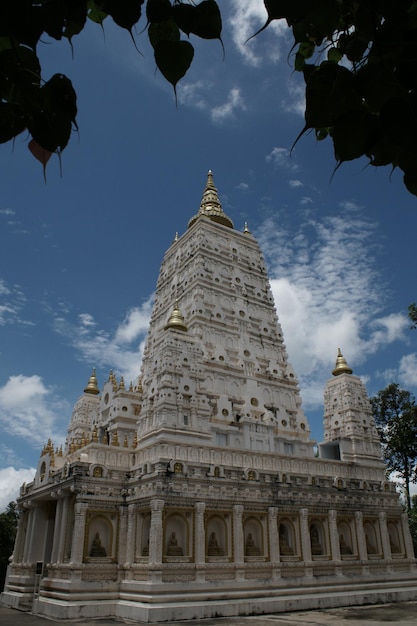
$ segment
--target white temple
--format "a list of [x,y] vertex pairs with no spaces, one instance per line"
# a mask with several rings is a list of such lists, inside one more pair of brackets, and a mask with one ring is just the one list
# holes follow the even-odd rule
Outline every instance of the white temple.
[[50,440],[42,452],[34,482],[22,486],[19,502],[21,512],[15,547],[1,601],[5,606],[31,610],[53,619],[116,617],[150,622],[264,613],[412,599],[417,591],[417,571],[408,523],[394,486],[387,479],[366,389],[339,351],[332,377],[324,390],[324,442],[316,448],[302,406],[296,376],[289,362],[261,251],[247,226],[239,233],[223,211],[210,171],[199,211],[190,221],[186,232],[172,243],[162,262],[140,376],[130,387],[112,373],[100,393],[94,371],[71,416],[65,450],[56,450]]

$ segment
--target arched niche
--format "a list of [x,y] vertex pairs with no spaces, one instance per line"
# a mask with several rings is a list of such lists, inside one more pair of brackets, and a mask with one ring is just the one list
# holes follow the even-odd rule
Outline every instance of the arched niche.
[[108,516],[100,513],[95,514],[93,513],[89,516],[86,531],[84,549],[84,560],[88,562],[99,560],[114,560],[115,556],[115,544],[114,540],[115,534],[115,520],[112,521]]
[[245,518],[243,523],[244,551],[245,559],[250,560],[255,560],[264,557],[265,553],[265,542],[263,525],[260,519],[255,516],[250,516]]
[[404,556],[404,552],[401,539],[401,533],[399,532],[399,528],[397,523],[393,521],[389,521],[387,524],[391,554],[393,558],[398,558]]
[[206,540],[206,557],[208,561],[213,560],[225,560],[229,553],[228,529],[225,518],[218,515],[212,515],[207,518],[206,523],[206,530],[205,534]]
[[280,547],[280,557],[282,561],[289,560],[297,560],[297,555],[298,551],[297,548],[295,527],[291,520],[285,518],[278,520],[279,549]]
[[166,518],[164,528],[164,539],[163,552],[165,561],[190,560],[191,554],[192,539],[190,535],[190,525],[186,516],[180,513],[170,513]]
[[326,539],[325,533],[323,525],[321,521],[317,519],[312,519],[309,524],[309,528],[311,548],[311,554],[314,561],[314,557],[322,557],[327,554]]
[[379,538],[376,526],[374,521],[368,520],[363,523],[365,539],[367,553],[369,558],[381,558],[381,552]]
[[151,516],[150,512],[141,512],[138,516],[137,521],[136,544],[136,560],[147,560],[149,556],[150,528],[151,520]]
[[350,526],[347,522],[342,520],[337,525],[337,529],[339,541],[340,555],[342,559],[346,559],[354,555],[354,547],[352,534]]

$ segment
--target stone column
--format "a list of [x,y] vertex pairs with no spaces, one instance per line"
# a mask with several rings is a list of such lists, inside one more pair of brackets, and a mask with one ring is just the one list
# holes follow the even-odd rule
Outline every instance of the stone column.
[[64,560],[65,543],[67,531],[69,502],[69,496],[63,498],[62,513],[62,521],[58,547],[57,560],[58,563],[62,563]]
[[233,519],[234,553],[234,562],[237,564],[242,564],[244,561],[244,540],[243,533],[242,516],[244,507],[241,505],[233,505]]
[[158,565],[162,563],[163,544],[164,540],[163,535],[162,520],[162,516],[164,505],[164,501],[159,499],[151,501],[151,518],[150,529],[149,552],[149,563],[153,565]]
[[28,564],[30,557],[30,550],[32,543],[32,539],[34,523],[34,516],[35,510],[33,506],[29,505],[30,507],[27,516],[27,523],[25,539],[23,553],[23,562]]
[[204,519],[204,515],[206,506],[204,502],[197,502],[195,506],[195,513],[196,517],[195,526],[195,561],[197,564],[201,564],[205,562],[206,541]]
[[131,564],[135,561],[136,539],[136,505],[131,503],[128,506],[127,535],[126,536],[126,546],[125,561],[127,565]]
[[356,535],[358,547],[359,558],[364,561],[368,559],[365,536],[363,525],[363,517],[362,512],[356,510],[355,515],[355,519]]
[[406,513],[401,514],[401,522],[404,540],[406,555],[408,559],[415,560],[413,544],[412,541],[408,521],[408,517]]
[[330,538],[332,561],[341,561],[340,544],[337,526],[337,512],[334,510],[329,510],[328,514],[329,520],[329,524]]
[[311,544],[308,520],[308,509],[306,508],[300,510],[300,520],[301,534],[302,554],[302,558],[304,562],[312,562]]
[[83,560],[84,546],[85,535],[86,517],[88,507],[88,503],[79,502],[75,502],[75,514],[73,535],[72,539],[71,554],[70,560],[72,564],[82,564]]
[[62,532],[63,516],[63,505],[64,499],[60,498],[57,503],[54,525],[53,538],[51,554],[51,563],[57,563],[58,559],[59,545]]
[[270,548],[270,559],[273,564],[279,562],[280,558],[279,539],[277,523],[277,517],[278,509],[275,507],[268,507],[268,524],[269,528]]
[[386,512],[379,512],[379,525],[381,537],[383,554],[384,559],[388,560],[392,558],[389,538],[387,526],[386,516]]
[[28,511],[24,509],[19,511],[18,523],[15,544],[13,556],[13,563],[21,563],[23,558],[23,553],[28,520]]
[[127,543],[128,514],[128,506],[124,503],[120,508],[119,530],[118,537],[119,541],[118,550],[118,563],[123,565],[126,561]]

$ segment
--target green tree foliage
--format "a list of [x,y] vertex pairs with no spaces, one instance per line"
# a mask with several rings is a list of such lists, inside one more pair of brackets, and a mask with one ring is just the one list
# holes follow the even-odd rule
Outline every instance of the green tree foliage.
[[[11,140],[24,131],[28,131],[30,136],[29,147],[34,156],[40,160],[44,167],[53,153],[60,155],[68,143],[72,129],[76,128],[76,94],[70,80],[62,74],[56,74],[46,81],[42,77],[37,51],[43,40],[48,37],[58,40],[67,39],[72,46],[72,38],[82,31],[88,18],[101,26],[109,16],[119,27],[127,30],[134,42],[133,29],[141,17],[143,0],[1,0],[0,10],[0,144]],[[181,34],[188,36],[192,34],[204,39],[221,39],[222,21],[216,0],[204,0],[198,4],[166,0],[146,0],[146,16],[149,40],[154,50],[155,61],[158,68],[175,90],[177,83],[185,74],[193,60],[194,48],[190,42],[181,38]]]
[[3,590],[9,558],[13,552],[14,542],[16,534],[18,515],[17,510],[17,506],[15,502],[10,502],[6,509],[6,511],[0,514],[0,590]]
[[417,75],[413,68],[417,60],[417,2],[413,0],[299,0],[265,0],[268,17],[263,29],[273,20],[284,18],[292,29],[295,70],[303,72],[306,88],[305,126],[300,135],[312,128],[315,132],[317,139],[332,138],[337,168],[341,163],[364,156],[368,158],[370,165],[400,167],[404,173],[404,183],[410,192],[417,195],[417,162],[415,150],[417,138]]
[[411,329],[416,329],[417,327],[417,304],[415,303],[411,303],[408,308],[408,316],[411,323]]
[[[404,174],[404,183],[410,192],[417,195],[417,71],[417,0],[274,0],[263,0],[268,15],[265,24],[254,36],[259,34],[274,20],[285,19],[294,36],[290,54],[296,71],[302,72],[306,87],[305,125],[299,136],[312,129],[318,141],[329,137],[333,143],[337,167],[344,162],[365,156],[372,166],[400,167]],[[53,152],[60,154],[68,142],[72,128],[76,128],[76,96],[70,80],[60,73],[44,82],[36,48],[45,35],[57,40],[65,38],[71,43],[74,36],[82,31],[88,18],[102,26],[108,17],[126,30],[135,42],[133,30],[141,18],[144,0],[3,0],[0,4],[0,142],[9,141],[27,128],[31,137],[29,148],[44,166]],[[216,0],[146,0],[144,16],[157,67],[174,88],[190,67],[195,52],[189,39],[190,35],[206,39],[221,39],[222,19]]]
[[407,509],[411,511],[410,483],[416,482],[417,444],[417,408],[414,396],[408,391],[401,389],[397,383],[391,383],[384,389],[378,392],[371,400],[372,409],[377,428],[381,438],[386,465],[389,472],[396,472],[403,482],[406,496]]
[[414,548],[415,555],[417,555],[417,496],[415,495],[411,497],[412,504],[412,508],[408,511],[409,519],[409,525],[412,539]]

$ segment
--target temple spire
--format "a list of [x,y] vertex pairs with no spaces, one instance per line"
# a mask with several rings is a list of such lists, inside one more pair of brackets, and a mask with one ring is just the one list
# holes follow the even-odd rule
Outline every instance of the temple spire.
[[199,211],[195,216],[190,219],[188,226],[189,229],[197,220],[201,216],[205,216],[213,221],[233,229],[233,221],[224,213],[219,199],[217,190],[214,184],[212,171],[210,169],[208,173],[206,186],[203,193]]
[[92,373],[90,377],[87,385],[85,389],[84,388],[84,393],[95,395],[99,394],[98,382],[97,381],[95,368],[93,368]]
[[332,372],[333,376],[337,376],[344,373],[351,374],[353,370],[349,367],[346,361],[341,352],[340,348],[338,348],[338,354],[335,367]]

